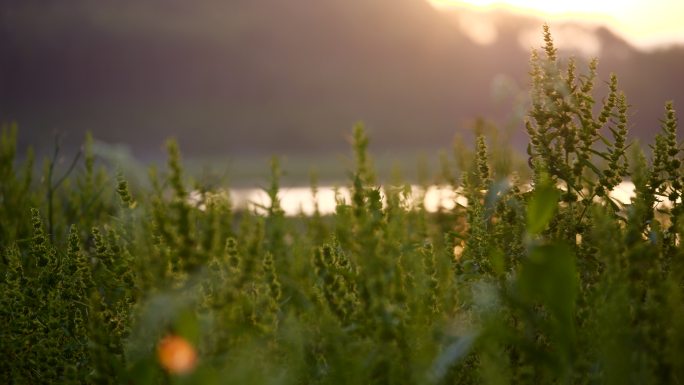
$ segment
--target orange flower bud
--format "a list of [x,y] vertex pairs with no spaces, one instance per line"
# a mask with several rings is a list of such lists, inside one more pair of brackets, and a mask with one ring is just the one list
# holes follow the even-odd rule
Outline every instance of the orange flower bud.
[[157,347],[157,354],[158,360],[161,366],[170,373],[175,374],[185,374],[190,372],[195,368],[197,360],[197,353],[194,347],[185,339],[179,336],[174,335],[170,335],[163,338],[159,343]]

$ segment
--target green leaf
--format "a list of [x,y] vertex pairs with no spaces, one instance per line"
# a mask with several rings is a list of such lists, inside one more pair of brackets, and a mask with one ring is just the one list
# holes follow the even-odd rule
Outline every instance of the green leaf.
[[430,373],[430,377],[434,382],[438,382],[446,375],[449,368],[467,356],[478,337],[477,334],[472,333],[461,336],[455,341],[444,348],[434,361]]
[[545,229],[555,213],[557,208],[557,203],[560,197],[559,191],[555,187],[545,184],[536,188],[531,198],[527,208],[527,231],[532,234],[538,234]]
[[178,334],[194,344],[199,343],[200,335],[201,331],[196,312],[189,308],[183,310],[177,317],[174,323],[175,330]]
[[568,324],[572,324],[572,315],[575,304],[578,283],[574,255],[567,245],[559,244],[553,244],[536,247],[532,249],[522,268],[519,280],[520,290],[524,297],[531,298],[541,302],[550,309],[557,319]]
[[493,250],[490,256],[491,263],[493,272],[498,276],[502,276],[506,272],[506,268],[505,255],[503,250],[498,248]]
[[[594,164],[589,161],[585,159],[581,158],[580,161],[582,164],[589,168],[593,171],[598,175],[602,175],[602,173]],[[600,153],[596,152],[597,155],[600,155]],[[605,157],[606,160],[609,160],[609,158]]]
[[519,294],[522,301],[529,306],[542,305],[550,317],[540,320],[540,326],[555,344],[555,355],[564,365],[570,362],[576,347],[574,319],[579,283],[574,254],[567,245],[557,243],[533,248],[521,268],[518,281]]

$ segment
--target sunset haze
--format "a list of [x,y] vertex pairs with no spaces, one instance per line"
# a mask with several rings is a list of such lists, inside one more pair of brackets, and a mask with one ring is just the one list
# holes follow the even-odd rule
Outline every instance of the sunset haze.
[[563,22],[568,21],[586,23],[594,25],[602,25],[608,27],[639,48],[650,49],[672,44],[684,45],[684,24],[682,20],[684,13],[684,2],[675,0],[638,1],[634,0],[616,1],[596,1],[586,0],[564,1],[519,0],[428,0],[432,5],[439,9],[445,10],[454,9],[467,9],[479,11],[503,10],[514,13],[537,17],[550,22]]

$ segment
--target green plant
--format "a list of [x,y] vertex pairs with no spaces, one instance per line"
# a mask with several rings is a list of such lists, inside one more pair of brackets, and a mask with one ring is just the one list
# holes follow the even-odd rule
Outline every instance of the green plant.
[[[562,61],[545,26],[543,56],[532,54],[531,106],[528,117],[530,180],[524,172],[506,176],[502,160],[511,156],[489,132],[495,129],[479,121],[473,150],[457,144],[455,162],[442,154],[439,179],[467,197],[469,203],[429,213],[421,200],[429,186],[429,171],[422,165],[418,201],[399,177],[382,187],[369,160],[369,140],[361,123],[353,128],[353,165],[346,183],[351,199],[338,195],[335,214],[289,217],[281,207],[282,164],[274,158],[267,192],[270,202],[254,211],[235,209],[225,191],[192,181],[183,168],[178,143],[167,141],[168,160],[166,170],[150,169],[150,187],[143,188],[129,182],[124,172],[107,170],[92,153],[92,138],[86,137],[82,168],[77,158],[56,181],[56,155],[47,160],[42,183],[34,183],[31,154],[17,166],[16,127],[4,128],[0,137],[0,326],[0,382],[8,384],[72,383],[77,384],[244,384],[289,383],[336,384],[676,383],[684,381],[684,310],[684,268],[681,155],[673,103],[666,104],[665,117],[649,158],[635,145],[627,145],[627,103],[612,75],[605,100],[597,107],[593,95],[597,61],[590,62],[588,75],[579,75],[573,61]],[[633,181],[636,194],[629,205],[614,201],[609,192],[625,179]],[[169,362],[174,353],[180,354],[178,367]]]

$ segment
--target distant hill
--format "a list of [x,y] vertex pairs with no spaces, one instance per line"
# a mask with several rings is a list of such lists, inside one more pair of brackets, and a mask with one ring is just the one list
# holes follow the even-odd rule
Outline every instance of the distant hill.
[[[352,123],[361,119],[368,124],[376,149],[446,148],[455,133],[468,131],[471,120],[481,116],[520,126],[520,120],[511,115],[513,100],[496,101],[499,90],[525,90],[530,50],[519,43],[521,33],[536,28],[540,46],[542,21],[502,14],[493,15],[500,37],[490,45],[477,45],[459,27],[459,16],[436,11],[422,0],[233,0],[69,1],[0,0],[0,120],[17,120],[20,125],[20,142],[44,147],[50,144],[53,130],[68,131],[67,142],[76,144],[87,129],[104,141],[129,144],[136,155],[158,154],[163,139],[171,135],[178,137],[186,155],[228,155],[302,152],[315,155],[342,148]],[[604,28],[594,33],[600,43],[600,74],[606,80],[609,71],[616,72],[633,108],[633,131],[647,142],[658,127],[664,100],[684,101],[684,50],[680,47],[645,54],[636,50]],[[521,147],[526,138],[521,128],[514,141]]]

